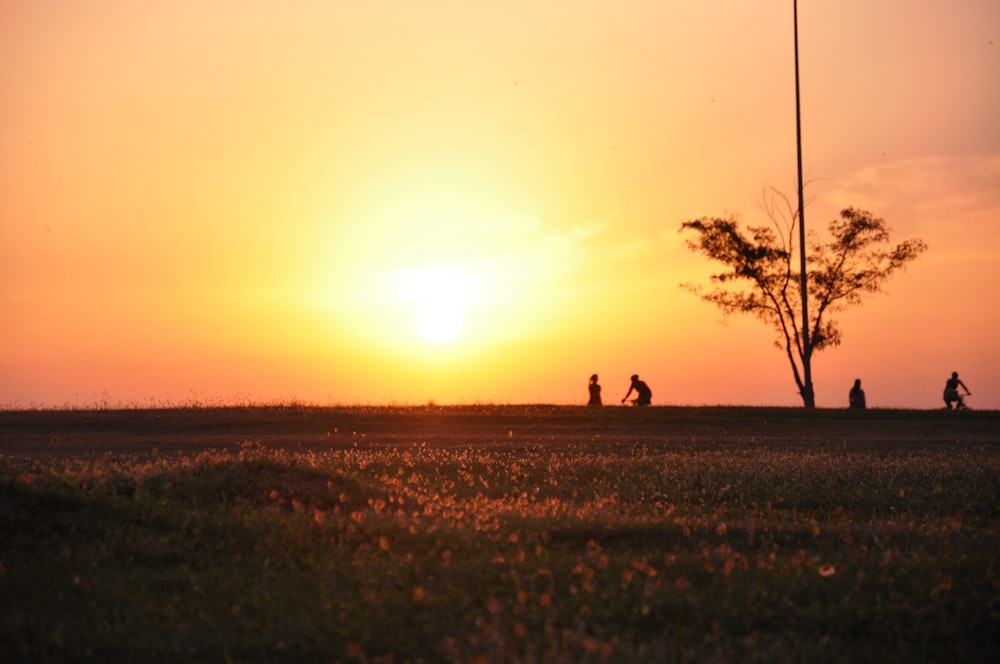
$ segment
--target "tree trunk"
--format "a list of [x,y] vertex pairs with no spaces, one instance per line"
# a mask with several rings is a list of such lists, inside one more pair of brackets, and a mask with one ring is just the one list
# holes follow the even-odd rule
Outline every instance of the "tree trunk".
[[815,408],[815,397],[813,387],[811,383],[805,385],[801,391],[801,395],[803,400],[803,404],[805,408]]

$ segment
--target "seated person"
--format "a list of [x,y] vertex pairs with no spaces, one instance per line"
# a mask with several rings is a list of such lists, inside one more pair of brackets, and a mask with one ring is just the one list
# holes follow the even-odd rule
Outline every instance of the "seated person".
[[598,375],[594,374],[590,378],[588,389],[589,391],[589,397],[588,406],[602,406],[601,393],[601,387],[598,383]]
[[854,384],[849,393],[849,404],[850,408],[858,408],[862,409],[866,408],[866,401],[865,394],[862,388],[860,379],[856,379]]

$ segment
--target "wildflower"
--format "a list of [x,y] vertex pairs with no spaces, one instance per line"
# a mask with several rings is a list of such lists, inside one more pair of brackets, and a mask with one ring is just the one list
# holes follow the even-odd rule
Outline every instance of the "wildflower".
[[952,579],[949,574],[944,574],[942,580],[930,593],[929,597],[934,597],[939,594],[948,592],[952,587]]
[[630,567],[650,577],[657,577],[657,570],[643,561],[637,560],[630,561]]

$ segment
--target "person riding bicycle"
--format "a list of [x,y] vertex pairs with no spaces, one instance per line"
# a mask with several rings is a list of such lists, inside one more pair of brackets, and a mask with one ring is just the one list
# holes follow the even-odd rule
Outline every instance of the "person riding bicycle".
[[966,395],[971,395],[971,392],[959,378],[957,372],[953,372],[951,378],[946,381],[946,385],[943,394],[943,398],[945,402],[947,409],[952,409],[954,404],[954,409],[962,409],[967,407],[964,402],[962,395],[958,391],[959,386],[964,390]]

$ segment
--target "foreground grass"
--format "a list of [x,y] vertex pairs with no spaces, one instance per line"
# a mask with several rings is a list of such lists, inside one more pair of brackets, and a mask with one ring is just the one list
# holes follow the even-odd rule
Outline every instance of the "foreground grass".
[[152,456],[115,455],[92,459],[5,460],[0,467],[0,661],[526,661],[991,661],[1000,646],[1000,590],[996,559],[1000,546],[1000,451],[989,445],[849,449],[832,444],[803,449],[761,446],[650,446],[643,443],[561,444],[557,449],[537,442],[468,446],[405,445],[291,452],[247,442],[237,449]]

